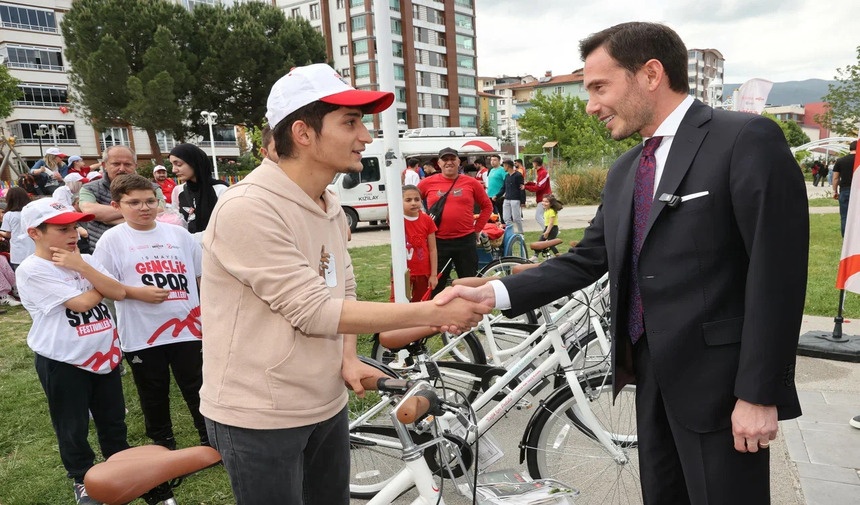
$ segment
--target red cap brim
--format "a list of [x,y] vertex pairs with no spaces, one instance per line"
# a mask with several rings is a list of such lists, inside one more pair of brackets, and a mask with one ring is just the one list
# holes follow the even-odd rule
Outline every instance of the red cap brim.
[[54,224],[59,225],[70,224],[78,222],[88,222],[95,219],[95,215],[91,214],[75,212],[68,212],[53,217],[49,219],[44,220],[43,223]]
[[373,114],[381,112],[390,107],[394,100],[394,94],[390,92],[362,90],[349,90],[327,96],[320,99],[323,102],[339,106],[359,108],[365,113]]

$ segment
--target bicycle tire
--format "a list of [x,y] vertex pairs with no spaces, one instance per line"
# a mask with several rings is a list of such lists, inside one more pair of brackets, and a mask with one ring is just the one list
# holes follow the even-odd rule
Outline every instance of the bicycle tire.
[[[371,418],[356,426],[350,428],[350,479],[349,483],[350,495],[355,498],[369,499],[375,495],[403,468],[402,455],[402,445],[391,423],[389,414],[394,405],[376,391],[366,391],[365,398],[360,399],[350,390],[348,405],[350,425],[362,415],[379,406],[380,411]],[[397,378],[397,374],[383,364],[361,356],[362,361],[389,376]]]
[[[467,370],[461,364],[487,365],[486,355],[483,347],[475,335],[471,332],[456,337],[460,343],[444,354],[432,353],[432,349],[440,349],[448,344],[448,337],[444,335],[433,335],[425,344],[432,356],[432,360],[438,368],[441,379],[437,378],[432,381],[433,385],[441,391],[446,390],[452,390],[457,391],[470,403],[476,399],[481,392],[482,378]],[[404,378],[413,378],[415,370],[410,361],[406,363],[402,362],[402,358],[380,344],[377,333],[374,337],[371,353],[374,359],[389,366]],[[452,393],[451,400],[458,401],[463,399],[455,397],[457,393]]]
[[531,428],[528,432],[525,450],[529,474],[535,479],[553,478],[580,491],[576,504],[587,504],[642,503],[639,474],[635,408],[635,386],[629,385],[623,388],[616,401],[616,406],[612,406],[612,386],[611,375],[581,379],[580,384],[590,400],[589,406],[612,441],[629,457],[626,463],[618,463],[606,448],[602,446],[582,421],[580,408],[567,385],[557,391],[540,408],[535,414]]

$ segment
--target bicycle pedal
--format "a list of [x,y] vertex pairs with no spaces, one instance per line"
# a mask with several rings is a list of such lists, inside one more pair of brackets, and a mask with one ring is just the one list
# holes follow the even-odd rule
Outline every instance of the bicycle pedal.
[[515,408],[518,410],[528,410],[532,408],[534,406],[533,403],[525,398],[522,398],[516,402]]

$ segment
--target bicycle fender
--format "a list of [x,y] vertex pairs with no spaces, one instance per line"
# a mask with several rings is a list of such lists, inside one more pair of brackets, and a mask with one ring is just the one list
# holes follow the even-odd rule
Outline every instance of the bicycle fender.
[[546,399],[540,401],[538,407],[530,418],[525,428],[519,445],[520,451],[519,463],[522,464],[525,460],[525,449],[530,435],[540,416],[547,415],[552,411],[559,402],[563,401],[568,394],[572,394],[567,383],[556,388]]

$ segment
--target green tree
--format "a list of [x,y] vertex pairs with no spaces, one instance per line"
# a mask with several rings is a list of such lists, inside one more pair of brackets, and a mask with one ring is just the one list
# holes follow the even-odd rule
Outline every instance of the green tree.
[[23,93],[19,86],[20,81],[11,75],[5,65],[0,65],[0,120],[10,115],[13,109],[13,102],[21,98]]
[[829,107],[826,112],[815,116],[815,120],[820,124],[840,135],[852,137],[856,137],[858,133],[858,121],[860,121],[860,46],[857,46],[857,63],[838,69],[835,79],[838,83],[828,85],[828,92],[822,99],[828,103]]
[[810,139],[797,122],[790,120],[778,120],[774,115],[764,112],[762,116],[769,118],[778,124],[782,130],[790,147],[796,147],[810,142]]
[[200,5],[193,10],[192,50],[201,59],[196,73],[198,81],[191,106],[191,118],[203,110],[218,111],[220,123],[250,126],[261,125],[266,111],[266,99],[274,82],[294,67],[326,61],[325,39],[305,20],[300,18],[287,18],[282,10],[263,2],[248,2],[229,7]]
[[482,136],[495,136],[495,132],[489,120],[489,116],[485,114],[482,118],[478,132]]
[[532,105],[519,120],[521,139],[527,142],[525,152],[542,152],[542,145],[548,141],[558,141],[559,157],[570,163],[593,163],[602,161],[606,157],[614,158],[634,145],[642,139],[638,135],[619,141],[613,140],[604,124],[595,117],[585,112],[586,102],[576,97],[554,94],[544,94],[538,91],[531,101]]
[[181,6],[167,0],[75,0],[61,27],[66,43],[66,57],[71,67],[72,100],[97,130],[114,126],[136,126],[146,130],[154,157],[160,164],[162,160],[156,136],[159,130],[180,131],[188,115],[188,105],[195,80],[188,67],[196,62],[188,47],[187,30],[168,30],[165,26],[186,27],[191,24],[190,14]]

